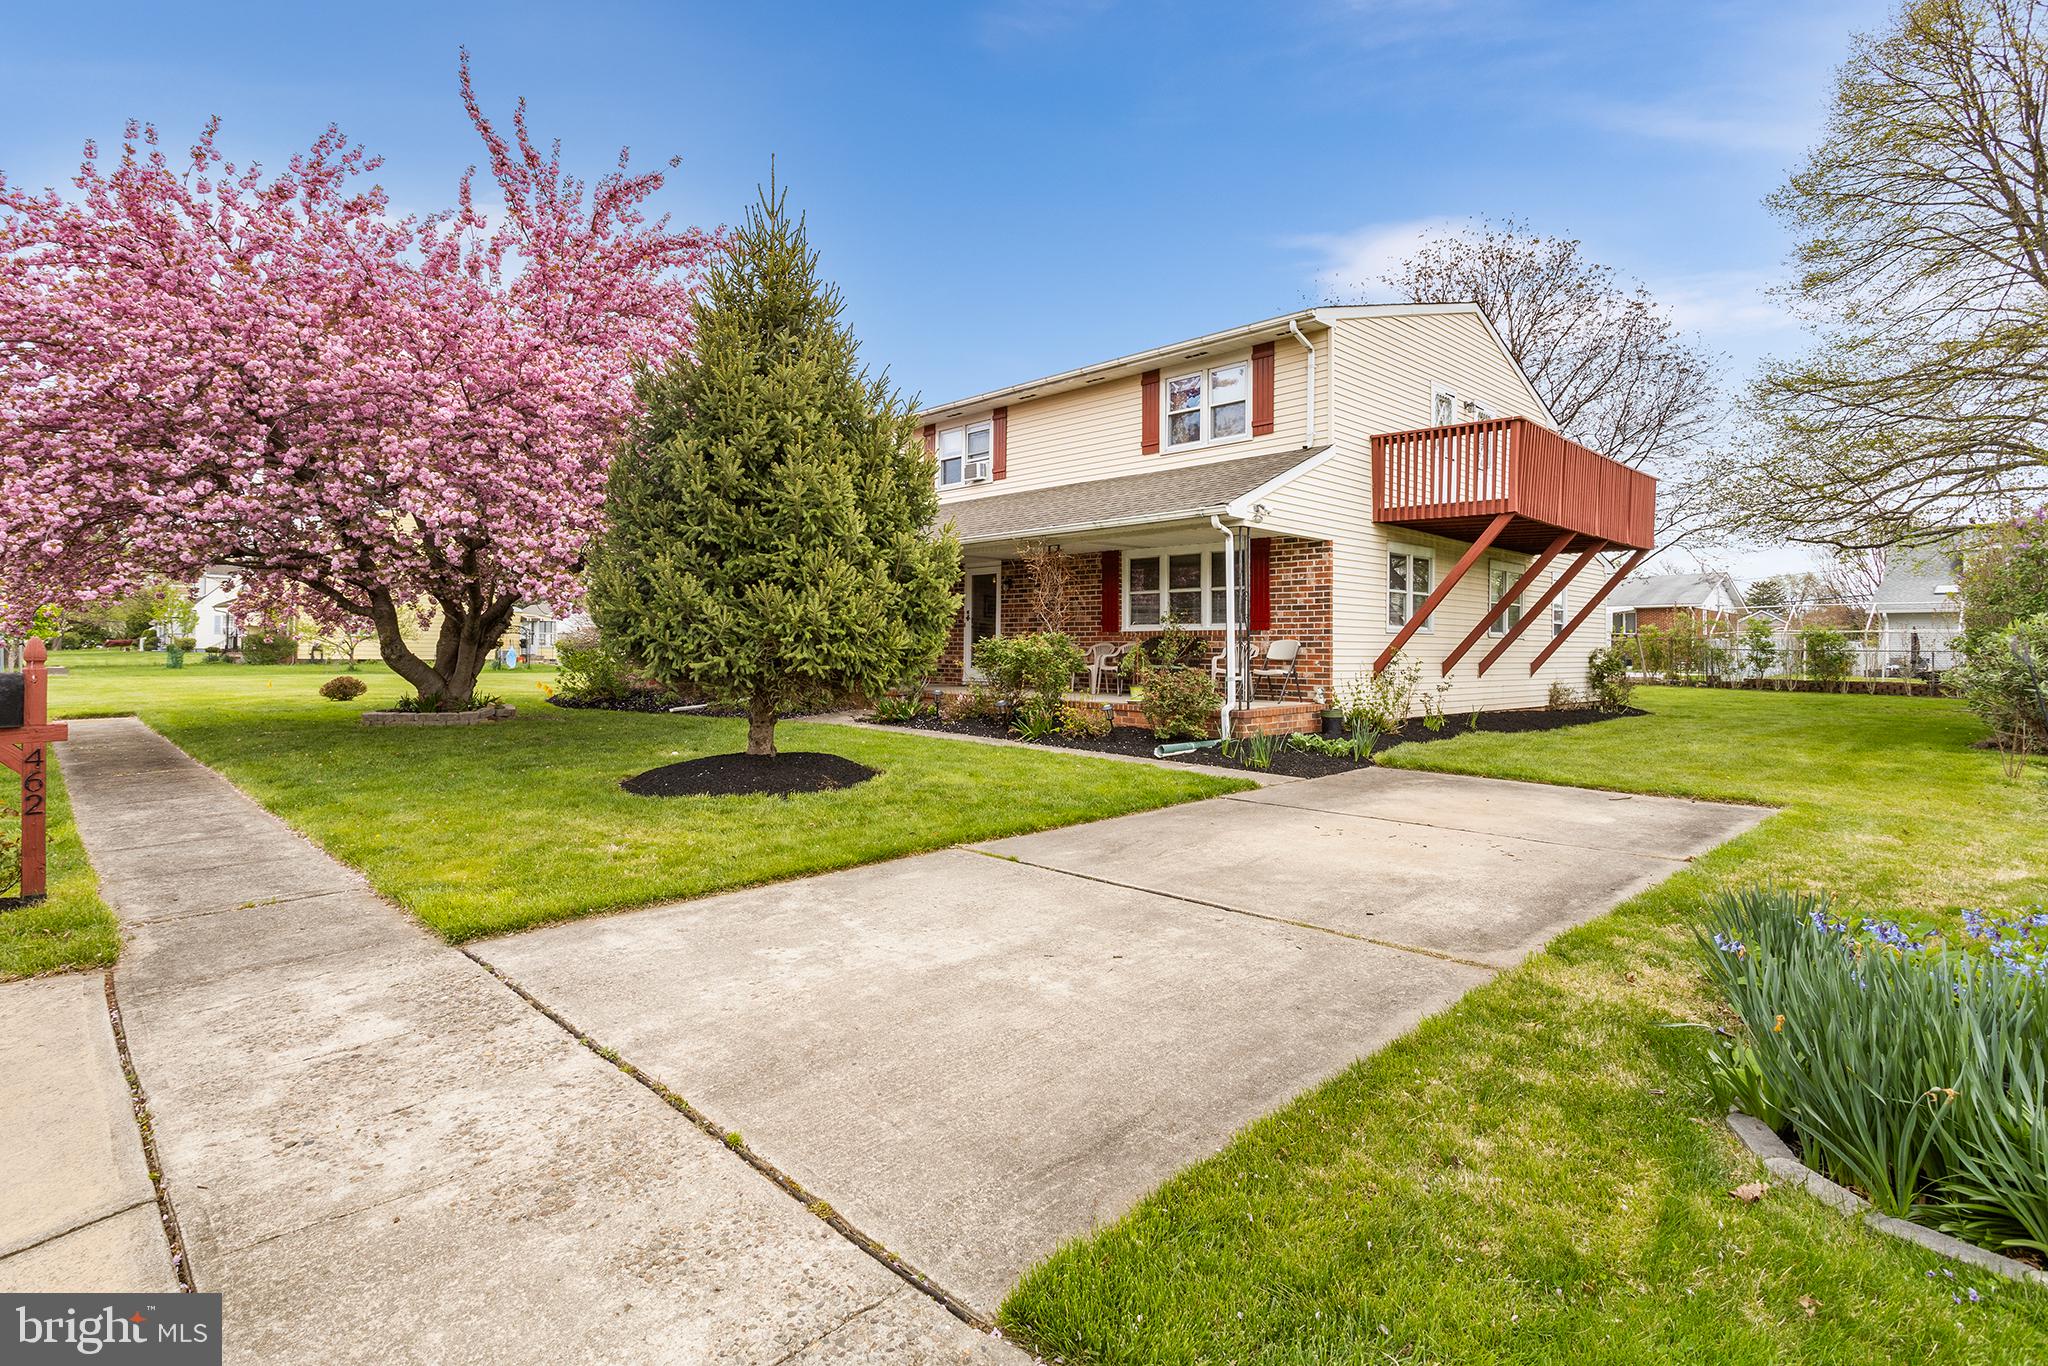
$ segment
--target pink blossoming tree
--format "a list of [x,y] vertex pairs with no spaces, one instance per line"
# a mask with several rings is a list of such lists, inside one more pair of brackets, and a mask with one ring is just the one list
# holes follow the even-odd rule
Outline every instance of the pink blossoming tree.
[[[619,167],[588,187],[530,137],[522,101],[508,142],[479,108],[464,54],[460,89],[501,201],[487,212],[472,199],[474,172],[463,176],[453,211],[398,219],[370,177],[381,163],[332,128],[277,176],[225,160],[212,123],[182,159],[163,152],[155,128],[131,124],[118,165],[107,170],[89,143],[72,198],[0,186],[0,631],[20,628],[44,604],[70,605],[160,574],[191,578],[208,563],[238,567],[251,600],[288,605],[329,626],[350,618],[373,626],[383,660],[436,706],[462,707],[519,602],[574,602],[581,561],[601,518],[609,463],[631,406],[634,363],[660,364],[690,346],[692,293],[716,236],[649,219],[643,207],[664,178]],[[410,648],[401,627],[439,616],[432,652]]]

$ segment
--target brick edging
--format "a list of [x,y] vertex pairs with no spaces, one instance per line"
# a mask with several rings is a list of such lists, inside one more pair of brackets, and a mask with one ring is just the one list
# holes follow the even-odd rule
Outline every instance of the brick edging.
[[1811,1195],[1879,1232],[2008,1279],[2048,1287],[2048,1273],[1931,1228],[1877,1212],[1868,1201],[1804,1164],[1766,1124],[1734,1108],[1727,1114],[1728,1125],[1740,1141],[1774,1175],[1805,1188]]

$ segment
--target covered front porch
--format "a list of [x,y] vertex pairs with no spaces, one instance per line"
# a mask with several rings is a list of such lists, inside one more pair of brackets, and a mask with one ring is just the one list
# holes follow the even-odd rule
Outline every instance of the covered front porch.
[[1309,450],[952,502],[944,509],[963,545],[963,607],[934,682],[943,689],[962,690],[982,678],[973,661],[976,643],[1000,636],[1057,630],[1088,651],[1098,667],[1077,683],[1072,700],[1107,707],[1119,725],[1142,725],[1142,713],[1120,681],[1121,653],[1156,637],[1172,621],[1195,639],[1225,698],[1218,725],[1240,735],[1250,726],[1313,730],[1332,683],[1330,544],[1260,526],[1258,498],[1320,455]]

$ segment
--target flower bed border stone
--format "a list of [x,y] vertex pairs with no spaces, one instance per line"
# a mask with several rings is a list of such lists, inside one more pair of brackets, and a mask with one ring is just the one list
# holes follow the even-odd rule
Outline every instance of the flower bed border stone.
[[1931,1228],[1877,1212],[1862,1198],[1802,1162],[1782,1139],[1761,1121],[1732,1108],[1727,1115],[1728,1124],[1739,1140],[1775,1177],[1804,1187],[1814,1197],[1844,1213],[1858,1217],[1867,1227],[1949,1258],[2015,1280],[2048,1287],[2048,1272],[1977,1246]]
[[360,724],[373,727],[471,726],[491,723],[508,719],[516,714],[516,707],[499,704],[465,711],[429,713],[385,710],[381,711],[366,711],[360,714]]

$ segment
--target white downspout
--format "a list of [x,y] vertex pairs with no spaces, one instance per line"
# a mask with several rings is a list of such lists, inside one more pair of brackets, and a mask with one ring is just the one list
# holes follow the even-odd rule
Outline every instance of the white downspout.
[[1316,443],[1318,398],[1317,381],[1317,348],[1306,338],[1295,319],[1289,319],[1288,331],[1308,351],[1307,366],[1307,413],[1304,446],[1312,446]]
[[1225,628],[1225,688],[1219,711],[1219,732],[1221,739],[1232,739],[1231,723],[1238,673],[1238,651],[1236,565],[1233,530],[1225,526],[1219,515],[1211,514],[1211,525],[1224,537],[1226,605]]

